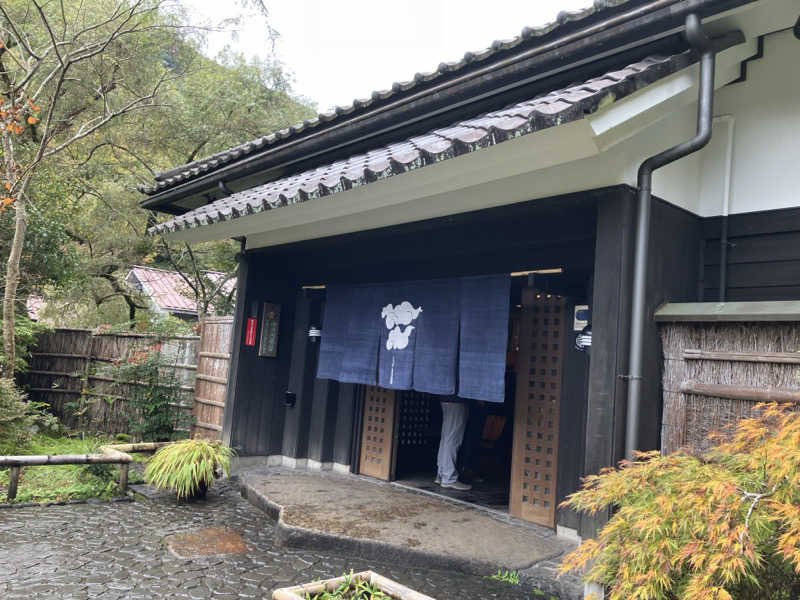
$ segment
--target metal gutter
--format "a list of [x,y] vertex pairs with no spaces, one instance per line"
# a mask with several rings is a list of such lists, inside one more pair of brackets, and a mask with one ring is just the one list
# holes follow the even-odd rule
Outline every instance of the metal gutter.
[[638,201],[639,207],[635,246],[630,335],[630,350],[628,374],[624,376],[628,381],[628,396],[626,421],[625,456],[629,460],[633,459],[635,451],[639,449],[639,428],[642,386],[644,336],[647,315],[646,300],[647,269],[652,197],[652,174],[656,170],[701,149],[710,141],[712,133],[714,83],[716,53],[726,48],[744,42],[744,35],[738,30],[711,41],[704,33],[699,16],[695,12],[686,16],[686,38],[693,49],[700,53],[700,66],[696,136],[644,160],[638,171]]
[[682,19],[692,11],[710,15],[754,1],[752,0],[656,0],[569,33],[549,42],[425,89],[365,113],[268,149],[155,194],[140,202],[143,208],[157,209],[162,205],[216,190],[218,181],[223,178],[229,185],[236,180],[263,172],[265,182],[293,171],[299,163],[319,162],[323,158],[368,148],[364,143],[399,130],[421,124],[459,109],[527,87],[533,83],[576,68],[668,36],[676,31]]

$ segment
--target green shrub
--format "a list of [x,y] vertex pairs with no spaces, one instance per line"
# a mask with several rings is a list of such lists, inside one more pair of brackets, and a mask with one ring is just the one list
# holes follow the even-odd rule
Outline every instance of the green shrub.
[[25,395],[15,384],[11,379],[0,378],[0,455],[19,453],[25,446],[33,434],[40,430],[45,429],[56,431],[59,427],[57,419],[45,411],[45,404],[28,401]]
[[[42,333],[53,330],[49,325],[31,320],[26,314],[18,313],[15,316],[14,334],[15,344],[15,357],[14,372],[23,372],[27,370],[33,347],[36,345],[38,336]],[[0,349],[0,366],[7,360]]]
[[606,586],[610,600],[791,600],[800,596],[800,414],[783,405],[759,405],[760,416],[739,421],[729,438],[699,457],[682,451],[665,457],[656,452],[640,454],[635,462],[623,461],[618,469],[609,469],[585,479],[583,488],[568,498],[564,505],[590,514],[614,508],[614,514],[595,539],[587,540],[563,560],[561,571],[584,571],[586,580]]
[[186,402],[186,396],[181,389],[181,384],[170,368],[165,368],[165,358],[161,351],[161,343],[156,343],[143,350],[134,350],[126,359],[117,361],[112,366],[112,376],[123,384],[120,391],[127,395],[133,413],[129,423],[129,432],[144,441],[169,441],[181,436],[180,430],[187,428],[191,420],[187,411],[178,406]]
[[205,491],[212,485],[216,477],[229,474],[231,460],[235,451],[218,441],[208,441],[200,439],[188,439],[175,442],[160,448],[147,463],[144,476],[146,482],[156,487],[175,490],[178,499],[190,499],[205,495]]

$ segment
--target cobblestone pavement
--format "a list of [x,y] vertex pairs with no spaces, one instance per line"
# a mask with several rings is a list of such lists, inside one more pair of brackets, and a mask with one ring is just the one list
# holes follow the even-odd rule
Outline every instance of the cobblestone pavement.
[[[234,483],[224,482],[210,491],[208,500],[190,505],[179,505],[170,497],[123,502],[8,509],[0,510],[0,598],[6,600],[27,599],[153,599],[160,598],[207,599],[269,598],[275,588],[336,576],[352,569],[357,571],[369,568],[440,600],[463,600],[501,598],[509,600],[540,598],[530,588],[457,573],[404,568],[380,563],[380,556],[373,560],[358,559],[327,553],[275,549],[273,545],[273,524],[261,511],[242,499]],[[249,549],[246,554],[223,555],[198,559],[178,559],[166,550],[163,540],[168,535],[209,527],[225,527],[241,533]]]

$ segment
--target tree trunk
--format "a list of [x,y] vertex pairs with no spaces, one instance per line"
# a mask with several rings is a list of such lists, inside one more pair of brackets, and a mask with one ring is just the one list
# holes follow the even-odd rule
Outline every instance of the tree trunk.
[[13,378],[15,361],[15,303],[19,279],[21,255],[24,242],[27,224],[27,213],[23,193],[20,193],[14,202],[15,212],[15,226],[14,235],[7,264],[5,287],[3,301],[3,321],[2,325],[4,362],[0,374],[5,377]]

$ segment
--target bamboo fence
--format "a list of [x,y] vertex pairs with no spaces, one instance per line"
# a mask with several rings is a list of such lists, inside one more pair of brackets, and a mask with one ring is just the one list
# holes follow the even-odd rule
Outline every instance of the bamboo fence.
[[670,453],[684,447],[696,452],[708,448],[710,433],[723,433],[740,419],[754,416],[758,401],[774,401],[798,404],[800,394],[800,323],[784,322],[717,323],[666,323],[661,329],[664,364],[662,385],[664,397],[661,446],[662,453]]
[[220,439],[221,435],[230,358],[231,342],[233,326],[233,317],[225,316],[221,317],[208,317],[204,319],[199,342],[199,349],[197,355],[198,366],[195,382],[192,435],[210,439]]
[[[118,380],[113,373],[112,364],[161,343],[162,366],[165,375],[170,373],[178,383],[180,390],[176,407],[187,413],[187,421],[204,419],[217,437],[221,428],[224,403],[232,318],[227,317],[230,326],[221,328],[216,322],[227,318],[211,318],[209,328],[216,329],[213,334],[205,336],[204,354],[220,357],[211,361],[201,360],[201,371],[197,373],[201,336],[174,336],[164,340],[148,334],[126,333],[96,333],[80,329],[56,329],[40,336],[29,363],[29,368],[22,379],[31,400],[45,403],[67,425],[73,427],[80,425],[91,430],[111,434],[126,432],[131,419],[135,418],[129,402],[132,383]],[[196,410],[208,396],[214,400],[216,412],[209,414]],[[202,381],[201,395],[200,402],[195,402],[195,384]],[[213,383],[223,391],[205,389],[206,383]],[[76,415],[76,405],[81,405],[82,416]]]

